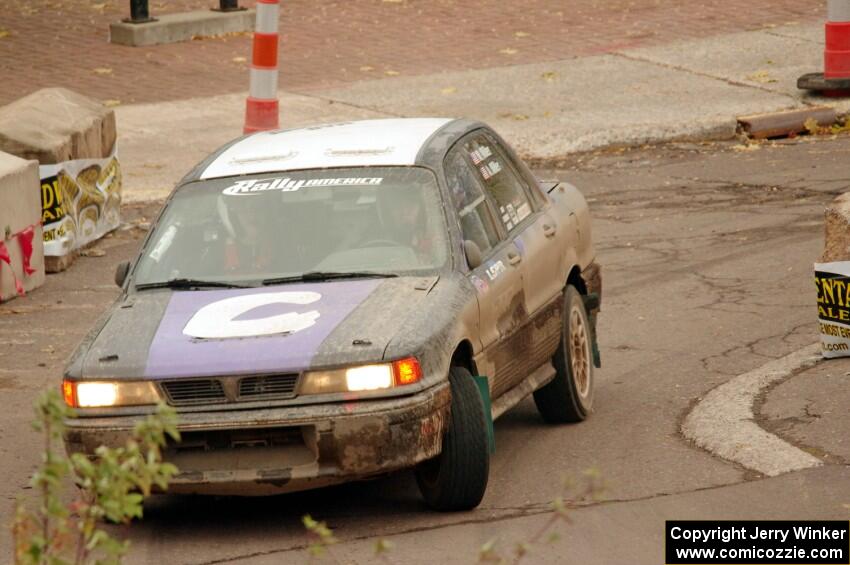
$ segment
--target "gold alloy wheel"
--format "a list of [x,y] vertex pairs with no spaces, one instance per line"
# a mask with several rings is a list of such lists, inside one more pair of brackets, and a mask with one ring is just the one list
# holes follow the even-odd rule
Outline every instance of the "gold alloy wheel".
[[590,355],[589,346],[589,342],[586,324],[581,312],[579,306],[573,306],[570,311],[569,332],[570,360],[572,375],[579,395],[583,398],[587,397],[589,393],[590,379],[590,370],[589,359]]

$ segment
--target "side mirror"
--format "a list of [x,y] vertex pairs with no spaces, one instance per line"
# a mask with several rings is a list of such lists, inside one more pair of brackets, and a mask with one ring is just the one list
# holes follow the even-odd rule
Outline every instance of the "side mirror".
[[469,268],[474,269],[481,265],[483,261],[482,253],[478,245],[474,241],[468,240],[464,240],[463,245],[466,258]]
[[114,279],[117,286],[123,287],[129,273],[130,265],[129,261],[123,261],[117,265]]

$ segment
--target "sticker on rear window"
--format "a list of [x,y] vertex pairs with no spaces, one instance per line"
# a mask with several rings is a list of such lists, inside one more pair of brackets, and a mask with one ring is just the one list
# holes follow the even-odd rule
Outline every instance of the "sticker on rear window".
[[531,213],[530,207],[529,207],[528,203],[524,203],[516,208],[517,221],[521,222],[523,220]]
[[273,177],[271,178],[240,180],[222,190],[224,195],[233,196],[249,195],[269,191],[279,191],[290,192],[300,190],[301,188],[318,187],[361,186],[374,186],[382,184],[384,177],[364,177],[330,178],[308,179],[294,180],[288,177]]
[[497,161],[494,160],[487,164],[479,167],[480,172],[485,181],[488,180],[497,174],[502,170],[501,164]]
[[482,145],[478,148],[470,152],[470,157],[475,165],[478,165],[487,159],[492,155],[492,150],[487,146]]

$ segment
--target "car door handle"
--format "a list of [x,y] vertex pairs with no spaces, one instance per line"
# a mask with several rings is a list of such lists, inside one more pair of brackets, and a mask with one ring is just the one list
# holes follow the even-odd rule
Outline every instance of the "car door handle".
[[507,257],[509,264],[513,266],[517,265],[522,261],[522,257],[520,254],[513,252],[508,252]]
[[556,231],[557,231],[555,227],[549,224],[544,224],[543,227],[543,231],[544,235],[548,238],[552,238],[556,233]]

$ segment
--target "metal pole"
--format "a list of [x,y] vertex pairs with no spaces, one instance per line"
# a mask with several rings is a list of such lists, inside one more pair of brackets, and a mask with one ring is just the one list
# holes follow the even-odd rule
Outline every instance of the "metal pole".
[[123,22],[136,24],[156,21],[156,19],[150,17],[149,12],[148,0],[130,0],[130,12],[131,18],[122,20],[125,21]]
[[248,133],[278,129],[279,125],[278,75],[279,11],[280,0],[257,0],[256,9],[256,22],[253,40],[249,95],[247,99],[244,132]]
[[219,8],[213,8],[213,11],[223,12],[227,12],[242,11],[247,9],[238,5],[238,0],[219,0]]

